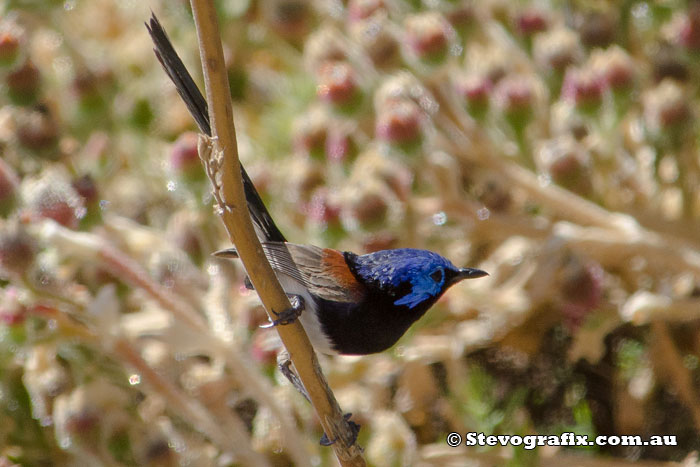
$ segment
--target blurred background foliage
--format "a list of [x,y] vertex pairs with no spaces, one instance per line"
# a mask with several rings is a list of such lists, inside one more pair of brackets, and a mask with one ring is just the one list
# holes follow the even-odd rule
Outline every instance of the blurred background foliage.
[[[290,240],[361,252],[403,246],[434,249],[457,264],[485,268],[491,277],[455,286],[392,350],[374,356],[321,358],[341,406],[363,425],[359,441],[372,465],[657,465],[663,460],[695,465],[700,444],[700,286],[700,162],[699,153],[700,3],[691,1],[321,0],[218,1],[242,160]],[[331,450],[317,446],[321,432],[309,406],[276,372],[277,333],[257,327],[267,319],[254,294],[245,290],[240,264],[210,258],[209,252],[227,246],[197,154],[193,122],[156,61],[144,24],[153,8],[196,76],[200,76],[195,33],[187,2],[5,0],[0,25],[0,465],[332,465]],[[501,434],[675,435],[677,445],[570,448],[448,448],[444,438],[449,431]]]

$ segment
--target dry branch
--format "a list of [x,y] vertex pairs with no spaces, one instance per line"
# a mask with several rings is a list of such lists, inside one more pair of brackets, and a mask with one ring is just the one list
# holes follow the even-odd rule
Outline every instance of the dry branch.
[[[209,175],[214,187],[214,195],[220,207],[219,212],[231,240],[236,246],[244,266],[269,315],[273,317],[273,310],[279,312],[289,308],[290,304],[264,254],[254,230],[249,216],[240,173],[230,94],[215,9],[211,0],[191,0],[198,36],[213,138],[206,140],[213,157],[203,157]],[[365,465],[359,446],[353,444],[354,436],[321,372],[316,355],[299,321],[291,325],[277,327],[281,339],[319,417],[321,425],[330,440],[335,440],[333,448],[338,459],[342,465]]]

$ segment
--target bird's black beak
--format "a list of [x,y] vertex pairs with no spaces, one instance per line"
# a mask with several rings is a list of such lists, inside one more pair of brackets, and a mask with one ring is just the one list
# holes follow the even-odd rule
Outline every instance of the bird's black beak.
[[478,278],[490,275],[488,273],[482,270],[474,268],[460,268],[457,276],[457,280],[470,279]]
[[474,268],[463,268],[455,270],[448,270],[446,283],[448,287],[452,285],[465,279],[472,279],[486,276],[490,275],[488,273],[482,270]]

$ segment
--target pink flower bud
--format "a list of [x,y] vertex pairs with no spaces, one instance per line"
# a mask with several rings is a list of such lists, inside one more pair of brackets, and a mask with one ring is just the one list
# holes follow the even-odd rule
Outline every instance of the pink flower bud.
[[584,196],[589,195],[592,190],[592,185],[590,169],[578,154],[571,152],[561,154],[555,159],[551,163],[548,169],[551,177],[554,182],[572,191]]
[[565,135],[545,142],[541,147],[537,155],[540,167],[550,175],[552,181],[566,188],[583,196],[589,195],[592,191],[592,174],[590,168],[590,155],[571,135]]
[[169,440],[162,438],[154,438],[156,439],[149,440],[144,449],[142,459],[144,465],[158,465],[162,466],[177,465],[177,456],[172,448],[171,450]]
[[350,0],[348,3],[348,18],[353,21],[363,20],[370,17],[377,12],[386,10],[383,0]]
[[260,364],[269,365],[275,365],[277,361],[277,354],[280,348],[280,342],[275,331],[267,329],[262,329],[258,328],[254,333],[251,339],[250,352],[253,359]]
[[93,204],[99,201],[99,195],[96,183],[94,179],[91,175],[87,174],[84,176],[74,179],[71,184],[73,188],[83,200],[85,204]]
[[446,19],[459,35],[464,35],[476,24],[476,17],[474,7],[469,4],[464,3],[462,4],[456,4],[453,9],[446,12]]
[[534,38],[533,53],[535,60],[542,68],[558,73],[563,73],[568,66],[579,62],[583,56],[583,52],[578,35],[572,30],[565,28],[556,28],[538,35]]
[[7,66],[12,64],[16,59],[18,55],[20,42],[19,37],[16,31],[7,30],[3,31],[0,31],[0,66]]
[[185,132],[174,143],[171,149],[170,156],[170,164],[175,173],[187,181],[192,182],[203,180],[205,175],[203,167],[198,155],[198,135],[193,132]]
[[77,228],[80,220],[87,214],[82,199],[75,191],[72,186],[55,176],[48,176],[37,181],[31,181],[23,183],[22,189],[26,203],[29,219],[49,218],[68,228]]
[[590,48],[599,47],[606,47],[613,42],[618,27],[616,23],[617,21],[612,11],[607,12],[595,12],[585,15],[579,25],[579,32],[582,44]]
[[533,83],[526,77],[513,75],[502,79],[497,85],[494,92],[495,100],[497,105],[501,110],[506,120],[515,128],[522,128],[531,120],[534,106],[534,94]]
[[533,9],[529,9],[518,14],[515,19],[515,25],[518,32],[524,36],[531,36],[539,32],[545,31],[548,26],[548,20],[543,12]]
[[326,155],[328,159],[332,161],[345,163],[350,162],[354,159],[358,152],[357,144],[353,135],[346,131],[338,130],[334,130],[330,132],[326,141]]
[[437,63],[442,61],[446,57],[448,52],[450,28],[448,24],[442,16],[437,13],[431,12],[429,13],[423,13],[408,17],[405,22],[405,34],[406,40],[411,51],[421,60],[432,63]]
[[631,57],[620,47],[614,46],[604,50],[597,50],[592,53],[591,58],[592,66],[596,74],[601,80],[604,86],[614,92],[622,92],[629,91],[630,87],[634,84],[635,76],[635,65]]
[[422,138],[422,130],[421,125],[422,115],[422,111],[413,101],[401,100],[402,101],[391,102],[379,110],[375,126],[375,131],[378,138],[395,145],[411,145],[419,143]]
[[344,61],[348,61],[348,54],[346,50],[348,46],[346,38],[336,29],[328,27],[323,27],[312,33],[308,38],[304,46],[304,61],[307,68],[315,73],[325,64],[329,62]]
[[301,38],[307,33],[311,19],[311,9],[308,3],[302,0],[273,0],[269,2],[265,2],[266,10],[266,17],[273,29],[282,36],[291,40],[296,40]]
[[[20,325],[26,321],[27,313],[27,307],[16,301],[12,302],[4,301],[0,304],[0,324],[11,327]],[[5,299],[8,297],[3,297],[1,298]]]
[[292,131],[294,143],[296,149],[315,158],[322,158],[325,153],[325,146],[328,135],[330,122],[330,116],[328,111],[315,108],[297,118],[294,122]]
[[493,88],[493,83],[489,78],[478,75],[471,75],[471,76],[459,78],[455,85],[456,93],[461,96],[466,104],[469,111],[475,118],[480,118],[484,116],[488,110]]
[[512,197],[508,187],[502,182],[497,179],[488,179],[480,183],[476,191],[478,198],[485,206],[489,210],[497,212],[502,212],[507,210],[512,204]]
[[86,212],[85,216],[81,218],[80,225],[80,229],[86,229],[101,222],[101,208],[99,202],[100,201],[98,189],[94,178],[88,174],[74,180],[70,184],[82,200],[82,204],[85,206]]
[[372,17],[358,22],[352,25],[351,32],[352,36],[360,45],[371,59],[375,67],[384,70],[391,69],[401,64],[401,56],[399,43],[392,29],[392,24],[387,18],[380,15],[376,15]]
[[386,199],[379,191],[367,190],[352,202],[350,209],[352,218],[364,229],[370,230],[385,223],[386,218],[389,212],[389,205]]
[[576,69],[570,68],[566,73],[562,87],[562,96],[576,105],[578,109],[589,112],[595,110],[601,105],[603,94],[603,81],[590,69]]
[[31,60],[26,60],[23,64],[9,73],[6,77],[6,83],[9,95],[13,100],[21,104],[28,104],[36,101],[40,86],[41,77],[38,69]]
[[591,261],[584,262],[575,258],[564,267],[561,279],[561,298],[563,302],[561,309],[567,325],[572,328],[578,327],[583,321],[586,315],[598,307],[603,297],[604,271],[599,264]]
[[668,131],[674,129],[678,129],[685,126],[689,122],[692,115],[689,101],[682,89],[675,81],[666,79],[657,86],[646,92],[643,98],[644,115],[647,128],[653,135],[660,136],[668,135]]
[[310,201],[306,206],[305,213],[309,219],[319,224],[338,224],[340,216],[340,207],[338,203],[331,198],[329,190],[324,187],[322,187],[315,190]]
[[687,16],[683,19],[679,36],[679,42],[688,49],[694,51],[700,51],[700,5],[694,4],[688,8]]
[[357,107],[361,99],[361,92],[357,82],[354,70],[347,62],[331,62],[320,66],[317,90],[318,97],[338,108],[345,110],[350,110]]
[[297,160],[295,166],[291,170],[289,180],[295,194],[296,200],[302,204],[301,209],[303,212],[304,204],[311,200],[312,195],[317,188],[325,184],[325,173],[317,162],[305,160],[306,161]]
[[24,229],[20,224],[16,222],[0,224],[0,270],[20,275],[25,274],[30,268],[34,261],[37,248],[35,241]]
[[56,155],[54,149],[58,141],[58,126],[50,111],[45,107],[38,108],[40,109],[18,113],[16,134],[19,142],[25,147],[38,153],[38,155],[48,155],[53,158]]
[[96,70],[82,69],[77,72],[72,81],[71,86],[72,90],[78,101],[82,111],[89,111],[85,114],[86,118],[92,118],[90,111],[99,110],[108,105],[108,103],[105,95],[105,91],[112,88],[115,80],[113,73],[109,68],[104,67]]
[[690,71],[681,54],[675,49],[668,47],[662,47],[655,55],[652,62],[653,68],[653,77],[655,82],[660,82],[668,78],[681,82],[685,82],[689,79]]

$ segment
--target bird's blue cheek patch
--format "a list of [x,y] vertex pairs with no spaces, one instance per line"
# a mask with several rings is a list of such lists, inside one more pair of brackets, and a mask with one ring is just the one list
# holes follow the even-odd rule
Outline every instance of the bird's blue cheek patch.
[[430,297],[430,295],[424,294],[417,295],[413,293],[410,293],[399,299],[394,302],[395,305],[406,305],[410,308],[413,308],[418,305],[422,302]]
[[412,280],[412,291],[394,302],[395,305],[405,305],[412,308],[435,296],[440,292],[444,279],[439,284],[429,277],[421,276]]

